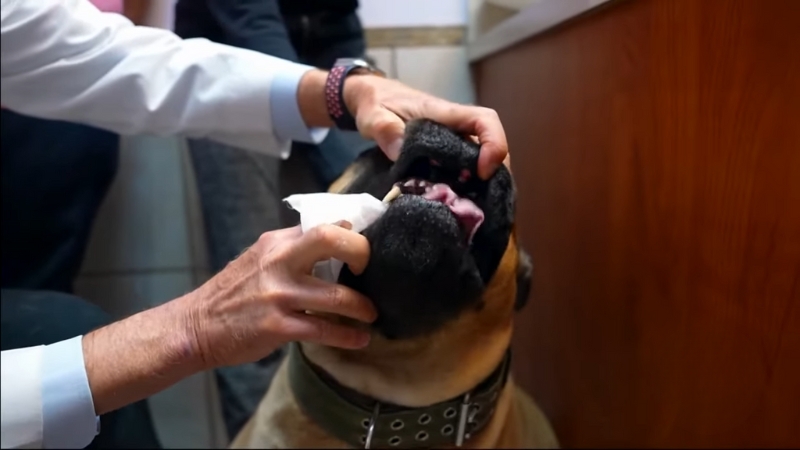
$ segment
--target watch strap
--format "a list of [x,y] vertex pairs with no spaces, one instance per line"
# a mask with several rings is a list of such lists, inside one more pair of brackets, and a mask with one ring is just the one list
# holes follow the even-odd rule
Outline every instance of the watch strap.
[[326,80],[325,92],[327,111],[337,128],[349,131],[357,131],[355,119],[346,106],[343,95],[344,82],[347,76],[355,69],[363,69],[363,67],[355,64],[337,65],[331,69]]

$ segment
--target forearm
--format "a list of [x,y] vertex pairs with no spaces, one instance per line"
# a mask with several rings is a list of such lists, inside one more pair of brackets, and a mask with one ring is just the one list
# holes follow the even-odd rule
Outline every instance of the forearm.
[[301,79],[297,91],[297,100],[300,112],[303,119],[307,126],[312,127],[322,127],[329,128],[334,125],[328,114],[325,99],[325,85],[327,72],[320,70],[309,70]]
[[195,350],[191,319],[188,313],[192,293],[181,298],[142,312],[88,334],[83,339],[84,360],[96,414],[101,415],[150,396],[203,369],[203,364]]

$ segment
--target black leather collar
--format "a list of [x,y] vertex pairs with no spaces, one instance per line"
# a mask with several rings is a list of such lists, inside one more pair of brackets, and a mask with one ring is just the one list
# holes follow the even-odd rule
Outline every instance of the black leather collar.
[[302,411],[328,433],[356,448],[427,448],[443,446],[460,446],[488,423],[492,416],[499,396],[508,379],[511,356],[510,348],[494,372],[471,391],[453,399],[421,408],[410,408],[380,402],[343,386],[307,359],[297,343],[291,343],[288,358],[288,373],[290,386]]

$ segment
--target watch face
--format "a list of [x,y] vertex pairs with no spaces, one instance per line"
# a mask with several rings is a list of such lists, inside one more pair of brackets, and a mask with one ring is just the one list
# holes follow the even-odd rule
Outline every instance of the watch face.
[[368,62],[363,59],[359,58],[341,58],[336,60],[335,66],[349,66],[353,65],[363,67],[369,68],[370,66]]
[[339,58],[335,63],[334,67],[348,66],[356,66],[352,71],[354,73],[370,73],[382,76],[386,76],[384,72],[370,64],[369,62],[362,58]]

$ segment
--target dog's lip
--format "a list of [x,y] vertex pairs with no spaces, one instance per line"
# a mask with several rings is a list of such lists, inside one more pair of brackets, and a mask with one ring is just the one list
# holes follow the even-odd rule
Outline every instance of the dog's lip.
[[443,205],[448,208],[460,225],[467,245],[471,244],[475,235],[485,218],[483,210],[474,203],[471,199],[459,196],[447,183],[434,183],[419,179],[412,178],[405,181],[396,183],[384,200],[390,204],[402,195],[409,195],[418,196],[424,201]]

